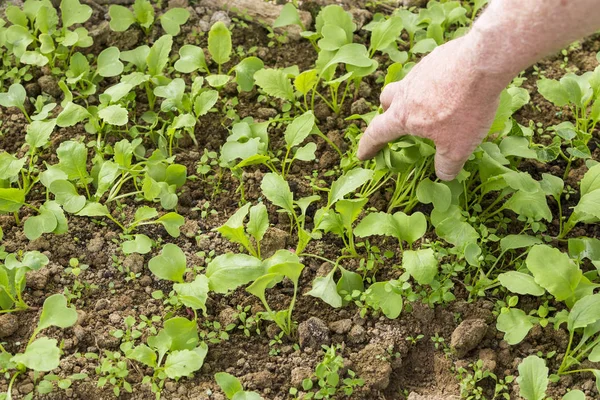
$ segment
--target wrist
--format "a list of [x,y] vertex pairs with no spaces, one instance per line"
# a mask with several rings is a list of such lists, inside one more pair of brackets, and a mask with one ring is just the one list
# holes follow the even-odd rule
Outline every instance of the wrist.
[[519,74],[523,68],[517,62],[502,51],[502,45],[499,44],[495,34],[486,31],[474,26],[465,37],[464,51],[463,58],[467,68],[473,76],[483,87],[493,91],[501,92],[511,82],[513,78]]

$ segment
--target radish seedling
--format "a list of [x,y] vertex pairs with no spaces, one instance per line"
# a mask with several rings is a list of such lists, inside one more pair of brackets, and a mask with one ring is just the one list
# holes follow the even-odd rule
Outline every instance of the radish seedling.
[[0,368],[12,375],[8,384],[7,395],[10,400],[13,385],[17,377],[31,370],[35,372],[35,382],[44,393],[48,388],[48,383],[52,387],[51,383],[52,379],[49,374],[43,379],[47,383],[38,382],[39,373],[49,372],[59,367],[61,352],[57,340],[46,337],[37,338],[41,331],[52,326],[65,329],[71,327],[76,323],[78,315],[75,309],[67,306],[67,301],[63,295],[55,294],[45,300],[38,323],[27,343],[24,352],[13,355],[9,353],[0,344]]

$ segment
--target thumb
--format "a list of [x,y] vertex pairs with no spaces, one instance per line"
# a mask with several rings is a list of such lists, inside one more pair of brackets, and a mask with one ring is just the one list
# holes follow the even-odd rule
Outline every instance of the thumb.
[[375,117],[370,124],[361,138],[358,147],[357,155],[360,160],[366,160],[373,157],[389,142],[405,134],[406,133],[400,125],[390,109],[386,112]]
[[469,158],[469,154],[465,157],[450,157],[448,151],[443,151],[438,148],[435,155],[435,168],[436,174],[438,178],[444,181],[450,181],[454,179],[459,174],[468,158]]

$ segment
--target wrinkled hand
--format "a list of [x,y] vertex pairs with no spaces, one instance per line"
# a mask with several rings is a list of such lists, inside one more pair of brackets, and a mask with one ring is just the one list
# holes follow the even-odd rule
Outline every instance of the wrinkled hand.
[[500,94],[506,84],[505,80],[495,76],[489,76],[477,66],[475,50],[466,36],[444,44],[422,59],[407,75],[402,81],[389,84],[384,89],[380,98],[381,104],[385,112],[373,119],[359,142],[358,157],[362,160],[371,158],[388,143],[404,135],[409,134],[433,140],[436,144],[435,167],[437,176],[443,180],[452,180],[458,175],[467,159],[486,136],[494,118]]

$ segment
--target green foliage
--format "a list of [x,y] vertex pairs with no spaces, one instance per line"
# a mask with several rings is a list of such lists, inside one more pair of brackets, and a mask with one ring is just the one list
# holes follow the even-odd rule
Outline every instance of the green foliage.
[[254,392],[250,392],[244,391],[242,386],[240,382],[237,378],[230,374],[224,372],[220,372],[215,374],[215,379],[217,383],[222,390],[226,394],[227,399],[234,400],[261,400],[263,399],[258,393]]

